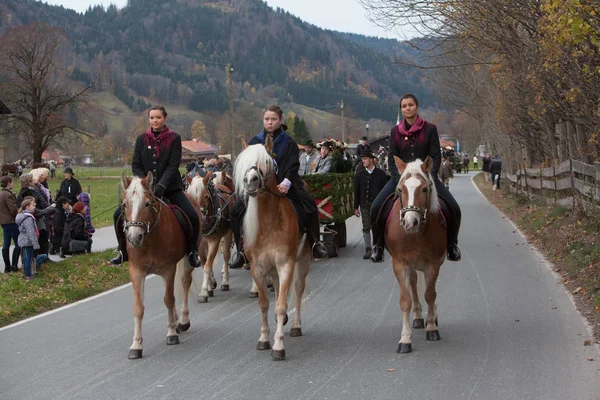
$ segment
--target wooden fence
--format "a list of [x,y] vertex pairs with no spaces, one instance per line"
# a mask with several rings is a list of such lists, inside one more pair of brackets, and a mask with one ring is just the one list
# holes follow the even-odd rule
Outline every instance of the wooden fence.
[[512,192],[526,196],[531,199],[535,198],[544,199],[547,204],[561,205],[570,208],[575,208],[578,204],[587,212],[591,207],[600,205],[600,162],[592,165],[575,160],[567,160],[559,164],[557,159],[552,167],[548,159],[542,168],[529,168],[522,163],[514,173],[503,173],[505,182],[510,183],[510,188]]

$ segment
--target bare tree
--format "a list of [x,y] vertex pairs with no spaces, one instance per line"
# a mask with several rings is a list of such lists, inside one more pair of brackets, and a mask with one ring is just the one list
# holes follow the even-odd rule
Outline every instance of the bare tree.
[[0,71],[4,71],[0,78],[0,91],[10,106],[14,114],[2,117],[8,121],[11,131],[21,135],[31,150],[34,162],[40,162],[44,151],[62,137],[71,132],[77,134],[89,136],[93,135],[74,128],[72,123],[67,120],[67,112],[76,113],[78,107],[84,100],[84,93],[91,89],[91,84],[83,88],[74,88],[69,86],[59,65],[59,48],[66,42],[62,30],[39,23],[35,23],[30,25],[13,29],[7,32],[0,40],[3,50],[0,56]]

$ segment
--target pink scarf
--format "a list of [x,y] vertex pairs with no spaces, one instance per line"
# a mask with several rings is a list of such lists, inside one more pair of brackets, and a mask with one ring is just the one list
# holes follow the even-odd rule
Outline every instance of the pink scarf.
[[173,141],[175,136],[173,132],[165,125],[162,132],[157,136],[153,133],[151,128],[148,129],[145,134],[145,142],[146,146],[155,145],[157,158],[160,158],[160,152],[161,148],[168,149],[171,145]]
[[418,116],[413,125],[407,131],[406,126],[404,118],[398,125],[398,130],[400,133],[402,135],[410,137],[420,134],[425,126],[425,120]]

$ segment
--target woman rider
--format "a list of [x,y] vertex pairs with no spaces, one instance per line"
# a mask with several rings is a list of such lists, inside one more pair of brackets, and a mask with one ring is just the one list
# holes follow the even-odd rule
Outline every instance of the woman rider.
[[[313,259],[327,258],[327,251],[320,239],[318,212],[315,201],[304,189],[303,182],[299,175],[299,152],[297,144],[293,138],[288,135],[282,127],[283,117],[283,110],[278,106],[270,106],[265,111],[263,117],[264,130],[250,140],[249,145],[258,144],[264,144],[266,135],[271,135],[274,143],[272,149],[277,167],[276,177],[278,184],[278,189],[281,194],[287,196],[296,205],[302,205],[307,216],[307,238],[312,246]],[[234,204],[231,217],[232,227],[238,252],[234,261],[230,264],[230,268],[241,268],[247,261],[243,252],[243,246],[241,238],[241,225],[246,209],[244,199],[237,198]]]
[[394,156],[399,157],[403,162],[408,163],[418,159],[425,160],[428,155],[433,161],[433,166],[430,174],[434,181],[438,193],[448,202],[457,218],[448,218],[447,252],[449,261],[458,261],[462,258],[457,242],[461,218],[461,209],[449,190],[441,182],[438,176],[441,160],[440,142],[436,126],[422,119],[418,114],[418,101],[415,95],[407,94],[400,99],[400,106],[404,119],[391,130],[388,160],[388,167],[392,177],[376,198],[371,207],[371,219],[373,223],[373,240],[375,244],[371,260],[375,262],[383,262],[385,239],[385,223],[380,223],[377,219],[380,210],[386,198],[395,191],[400,177],[397,167],[394,160]]
[[[133,175],[144,179],[148,172],[152,172],[153,178],[152,191],[157,198],[165,197],[173,204],[179,207],[188,217],[192,226],[192,235],[188,239],[187,248],[190,265],[195,268],[200,267],[200,261],[197,250],[200,232],[200,224],[198,215],[187,198],[183,190],[179,170],[182,153],[182,144],[180,135],[172,131],[165,125],[167,113],[163,106],[153,106],[148,112],[150,127],[144,134],[138,136],[135,145],[132,163]],[[119,252],[116,257],[110,260],[112,264],[119,265],[128,260],[125,235],[123,228],[123,219],[121,213],[121,207],[118,207],[114,215],[114,224],[119,246]]]

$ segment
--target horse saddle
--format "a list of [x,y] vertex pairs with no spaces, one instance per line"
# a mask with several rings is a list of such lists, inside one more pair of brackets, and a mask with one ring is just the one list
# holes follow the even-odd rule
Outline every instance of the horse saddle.
[[180,208],[174,204],[173,204],[166,198],[161,199],[169,208],[175,216],[177,221],[183,232],[185,238],[191,238],[193,234],[192,225],[190,220],[186,213]]
[[[381,208],[377,217],[378,223],[384,221],[386,228],[390,222],[391,212],[395,204],[400,201],[399,197],[395,193],[391,193],[385,200]],[[455,217],[456,218],[453,211],[449,205],[448,201],[442,196],[438,193],[438,199],[439,209],[438,216],[442,226],[446,231],[448,228],[448,220],[454,221]]]
[[293,196],[285,196],[289,200],[292,207],[297,218],[299,229],[301,234],[305,233],[306,229],[306,224],[308,220],[308,214],[302,201],[300,197],[291,195]]

